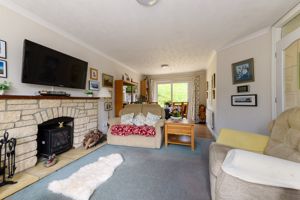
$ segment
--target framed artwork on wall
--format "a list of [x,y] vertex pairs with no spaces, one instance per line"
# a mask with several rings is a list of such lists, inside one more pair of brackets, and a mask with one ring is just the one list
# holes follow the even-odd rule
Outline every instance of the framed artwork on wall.
[[90,79],[94,80],[98,80],[98,70],[95,68],[90,68]]
[[7,62],[4,60],[0,60],[0,77],[3,78],[7,78]]
[[234,106],[257,106],[257,94],[250,94],[248,95],[232,95],[231,98],[231,105]]
[[215,72],[212,77],[212,87],[213,89],[216,88],[216,77]]
[[103,73],[102,76],[102,86],[104,87],[108,87],[112,88],[113,86],[113,76],[106,74]]
[[99,81],[91,80],[89,82],[89,90],[98,91],[99,91]]
[[7,57],[7,48],[6,41],[0,40],[0,58],[6,59]]
[[112,102],[106,102],[105,101],[104,106],[105,111],[111,111],[112,109]]
[[246,93],[250,91],[249,89],[249,85],[243,85],[241,86],[237,86],[237,93]]
[[233,84],[237,84],[249,82],[253,82],[254,80],[254,59],[252,58],[245,60],[235,63],[232,64],[232,76]]

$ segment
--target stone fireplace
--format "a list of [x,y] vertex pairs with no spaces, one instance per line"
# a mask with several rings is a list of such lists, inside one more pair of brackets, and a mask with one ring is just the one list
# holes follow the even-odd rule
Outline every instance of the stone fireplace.
[[54,97],[32,96],[1,96],[0,105],[0,137],[3,137],[4,130],[7,130],[10,136],[17,138],[16,155],[16,164],[17,168],[15,172],[19,172],[34,166],[37,161],[37,141],[38,125],[50,120],[61,117],[69,117],[74,119],[73,147],[77,148],[81,145],[85,134],[92,130],[97,129],[98,125],[98,98],[76,97]]

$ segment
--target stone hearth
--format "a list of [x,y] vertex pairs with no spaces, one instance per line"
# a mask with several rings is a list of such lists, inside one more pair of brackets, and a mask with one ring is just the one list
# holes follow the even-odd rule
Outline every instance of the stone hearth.
[[64,99],[66,98],[48,99],[38,98],[32,97],[32,99],[28,98],[20,99],[1,98],[0,103],[0,137],[3,137],[4,130],[7,130],[10,136],[17,138],[16,157],[16,164],[17,168],[16,172],[19,172],[34,166],[37,162],[37,139],[38,125],[46,121],[59,117],[70,117],[74,118],[74,137],[73,146],[76,148],[82,145],[84,135],[91,130],[97,129],[98,125],[98,99],[85,98],[75,99],[77,98]]

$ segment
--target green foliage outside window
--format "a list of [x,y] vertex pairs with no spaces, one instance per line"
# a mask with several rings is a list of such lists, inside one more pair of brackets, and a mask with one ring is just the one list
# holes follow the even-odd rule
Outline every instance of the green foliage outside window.
[[[187,102],[188,100],[188,83],[172,83],[174,84],[168,83],[161,83],[163,84],[158,84],[157,91],[158,104],[162,106],[163,107],[166,102]],[[171,87],[173,87],[173,94],[172,96],[172,92]]]

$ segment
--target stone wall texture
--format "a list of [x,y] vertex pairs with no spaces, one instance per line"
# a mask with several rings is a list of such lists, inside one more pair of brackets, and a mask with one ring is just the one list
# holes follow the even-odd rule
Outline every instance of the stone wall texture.
[[98,99],[86,99],[62,100],[58,99],[53,100],[37,99],[26,99],[16,100],[9,99],[5,100],[0,100],[0,138],[2,137],[6,129],[10,136],[17,138],[16,155],[16,172],[19,172],[34,166],[37,161],[37,141],[38,125],[48,120],[60,117],[70,117],[74,118],[74,139],[73,144],[75,148],[81,146],[85,134],[92,130],[97,129],[98,125]]

